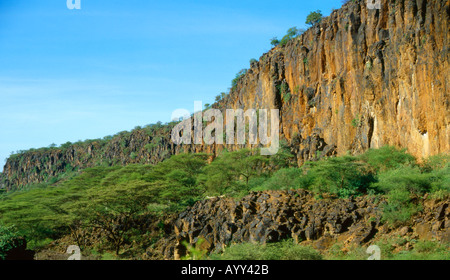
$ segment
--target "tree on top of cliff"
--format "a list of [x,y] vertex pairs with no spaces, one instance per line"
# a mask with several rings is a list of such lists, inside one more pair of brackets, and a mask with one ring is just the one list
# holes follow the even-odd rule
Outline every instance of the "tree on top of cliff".
[[303,29],[299,29],[296,27],[292,27],[288,29],[286,35],[280,40],[277,39],[277,37],[272,38],[270,44],[275,47],[279,45],[282,47],[289,41],[292,39],[297,37],[304,33],[306,31]]
[[288,29],[286,35],[279,41],[279,45],[282,46],[283,46],[289,41],[304,33],[306,31],[303,29],[299,29],[296,27],[292,27]]
[[281,42],[276,38],[278,37],[273,37],[271,40],[270,44],[275,47],[276,46]]
[[306,23],[312,26],[321,21],[323,16],[320,10],[316,10],[318,11],[309,12],[311,13],[307,16]]
[[232,81],[232,88],[234,89],[237,85],[240,79],[246,74],[248,70],[247,69],[243,69],[241,70],[237,73],[235,77]]

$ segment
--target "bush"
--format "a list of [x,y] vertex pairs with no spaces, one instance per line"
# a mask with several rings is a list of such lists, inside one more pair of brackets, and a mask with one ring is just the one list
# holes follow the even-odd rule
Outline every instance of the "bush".
[[306,180],[310,177],[303,176],[303,171],[299,168],[283,168],[274,173],[269,179],[265,180],[263,184],[252,189],[252,190],[256,191],[269,190],[281,190],[296,189],[301,188],[308,189],[311,183]]
[[289,102],[291,95],[290,90],[288,85],[284,80],[278,87],[278,89],[279,93],[282,98],[284,102]]
[[413,251],[404,251],[397,254],[392,257],[392,259],[397,260],[450,260],[450,246],[447,244],[443,244],[436,241],[428,241],[424,240],[422,241],[418,241],[414,246]]
[[252,151],[248,149],[244,149],[234,152],[226,152],[226,151],[219,156],[210,164],[203,169],[204,173],[199,176],[199,182],[206,190],[208,195],[220,195],[224,194],[235,195],[249,190],[250,180],[256,177],[260,177],[264,175],[263,167],[269,162],[268,158],[260,155],[258,151]]
[[391,146],[384,146],[378,149],[370,149],[360,156],[361,159],[369,164],[376,172],[389,170],[399,168],[405,165],[411,165],[415,164],[416,159],[411,155],[406,153],[406,149],[399,149],[395,147]]
[[237,73],[235,77],[232,81],[232,88],[235,88],[240,80],[244,77],[247,72],[247,69],[243,69],[241,70]]
[[14,249],[23,246],[25,241],[19,234],[17,230],[14,226],[7,226],[0,224],[0,260],[5,260],[7,257],[9,252]]
[[357,115],[353,120],[352,118],[351,125],[356,128],[357,127],[359,126],[360,122],[359,116]]
[[305,32],[305,30],[303,29],[297,29],[297,27],[292,27],[288,29],[286,35],[280,40],[277,39],[277,37],[273,37],[270,42],[271,45],[275,47],[276,46],[280,45],[282,47],[286,45],[289,41],[299,36]]
[[275,47],[275,46],[279,45],[280,41],[276,38],[278,37],[275,37],[271,39],[270,44]]
[[394,169],[384,172],[378,174],[378,182],[373,184],[374,187],[384,192],[385,193],[389,193],[395,190],[398,191],[402,191],[406,192],[410,194],[422,195],[430,190],[432,185],[431,174],[421,173],[418,167],[405,166],[400,168]]
[[394,190],[389,194],[387,202],[383,207],[383,214],[382,219],[390,224],[394,226],[398,226],[403,224],[410,220],[412,216],[421,210],[421,206],[413,204],[409,193],[401,190]]
[[432,172],[433,170],[437,170],[441,169],[448,168],[450,161],[450,155],[444,154],[441,154],[429,157],[420,165],[422,172]]
[[441,169],[434,170],[428,174],[431,182],[431,195],[433,198],[444,199],[449,197],[450,195],[450,165],[448,162],[447,165]]
[[311,247],[296,244],[291,240],[280,241],[280,242],[264,244],[245,243],[232,245],[221,254],[213,254],[209,257],[212,259],[225,260],[321,260],[322,258],[321,254]]
[[319,23],[322,19],[322,14],[320,10],[316,10],[318,11],[309,12],[311,13],[307,16],[306,23],[306,24],[311,25],[311,26],[317,24],[315,23]]
[[315,162],[306,162],[304,168],[309,178],[305,182],[312,182],[310,188],[315,192],[319,194],[324,193],[334,194],[344,198],[354,195],[363,195],[373,190],[371,184],[376,181],[373,173],[371,173],[366,163],[358,161],[356,157],[348,156],[341,156],[343,157],[330,158]]
[[413,197],[423,195],[431,189],[432,181],[430,178],[430,174],[421,173],[418,167],[405,166],[403,167],[383,172],[378,175],[378,182],[373,184],[375,188],[387,194],[387,203],[383,208],[383,219],[393,225],[402,224],[410,220],[411,217],[421,210],[420,205],[413,204]]

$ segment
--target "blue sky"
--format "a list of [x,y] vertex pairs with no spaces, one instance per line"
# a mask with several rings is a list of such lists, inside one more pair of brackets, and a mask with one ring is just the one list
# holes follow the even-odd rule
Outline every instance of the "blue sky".
[[341,0],[305,1],[276,1],[254,0],[220,1],[86,0],[81,0],[81,10],[68,10],[65,0],[0,0],[0,170],[2,170],[5,159],[14,151],[48,146],[53,143],[59,145],[65,142],[99,138],[159,121],[168,122],[174,109],[185,108],[192,111],[195,99],[206,103],[213,103],[214,97],[223,91],[227,92],[236,73],[243,68],[248,68],[250,58],[258,58],[270,49],[270,39],[275,36],[281,38],[290,27],[306,28],[305,19],[310,11],[321,10],[325,16],[329,15],[332,8],[339,8],[342,4]]

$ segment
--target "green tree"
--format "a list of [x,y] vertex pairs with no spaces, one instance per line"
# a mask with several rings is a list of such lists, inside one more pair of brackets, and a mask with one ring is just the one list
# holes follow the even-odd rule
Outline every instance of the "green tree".
[[392,224],[402,223],[408,221],[410,217],[420,210],[420,206],[413,203],[414,197],[421,196],[431,190],[434,181],[440,180],[439,178],[435,178],[435,174],[421,173],[419,167],[404,166],[396,169],[389,170],[378,174],[378,182],[372,185],[379,190],[387,194],[388,202],[384,209],[383,218]]
[[384,146],[378,149],[370,149],[360,156],[361,159],[369,164],[376,172],[389,170],[399,168],[405,165],[414,165],[416,161],[415,157],[407,153],[405,149],[399,149],[393,146]]
[[276,38],[278,37],[273,37],[270,42],[270,44],[274,47],[275,47],[281,42]]
[[321,21],[323,16],[320,10],[318,10],[316,11],[310,12],[306,19],[306,24],[311,25],[311,26],[316,24],[320,22]]
[[235,152],[228,152],[226,151],[215,159],[212,163],[204,168],[204,174],[202,174],[199,180],[205,187],[210,194],[220,195],[227,193],[237,193],[243,190],[248,191],[249,182],[251,178],[263,175],[264,169],[270,160],[268,158],[248,149],[243,149]]
[[274,190],[279,190],[298,189],[300,188],[307,189],[311,183],[305,182],[305,178],[307,178],[303,173],[302,169],[298,168],[282,168],[274,173],[271,177],[261,184],[253,189],[253,191]]
[[269,157],[269,163],[270,171],[277,170],[282,168],[286,168],[296,166],[295,158],[291,150],[289,145],[285,139],[281,139],[279,143],[279,149],[277,153]]
[[229,247],[225,248],[224,252],[221,254],[214,253],[210,255],[210,259],[217,260],[290,260],[321,260],[323,258],[320,252],[309,246],[304,246],[294,243],[293,240],[285,240],[277,242],[264,244],[252,243],[246,243],[234,244]]
[[357,160],[357,158],[350,156],[341,156],[343,157],[329,158],[324,160],[313,162],[306,162],[304,168],[313,183],[311,188],[317,193],[329,193],[336,194],[340,197],[347,197],[353,195],[358,195],[365,194],[371,187],[371,183],[375,182],[374,174],[370,172],[369,166],[365,163]]
[[232,88],[235,88],[240,80],[244,77],[248,70],[246,69],[241,69],[236,75],[234,79],[232,81]]
[[[76,217],[84,219],[84,223],[80,226],[85,228],[99,230],[103,235],[106,240],[106,244],[112,248],[118,256],[121,248],[126,244],[130,244],[135,234],[135,230],[139,228],[138,223],[146,213],[147,205],[154,199],[150,183],[136,179],[131,179],[126,182],[115,185],[109,185],[105,187],[100,187],[88,190],[89,203],[85,207],[75,210]],[[108,192],[103,191],[100,198],[98,194],[100,190],[108,188]]]
[[0,224],[0,260],[3,260],[7,258],[9,252],[15,248],[23,246],[25,241],[19,234],[17,230],[14,226],[6,226],[2,224]]
[[201,197],[205,191],[198,183],[198,177],[204,173],[203,167],[206,167],[208,155],[200,153],[198,154],[181,154],[173,156],[165,161],[158,164],[145,176],[145,181],[152,182],[155,187],[157,202],[163,204],[168,204],[172,203],[176,207],[184,207],[190,205]]

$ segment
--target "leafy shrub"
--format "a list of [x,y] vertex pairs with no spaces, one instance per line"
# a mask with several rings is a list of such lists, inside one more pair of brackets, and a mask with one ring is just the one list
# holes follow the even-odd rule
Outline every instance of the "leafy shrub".
[[241,70],[237,73],[235,77],[232,81],[232,88],[235,88],[240,80],[244,77],[248,70],[247,69],[243,69]]
[[23,246],[25,241],[24,240],[19,234],[17,230],[14,226],[6,226],[2,224],[0,224],[0,260],[4,260],[7,256],[8,252],[18,247]]
[[310,12],[307,17],[305,23],[309,25],[314,25],[322,20],[322,14],[320,10],[318,10],[316,11]]
[[279,45],[282,47],[286,45],[289,41],[297,37],[305,32],[306,31],[302,29],[298,29],[295,27],[291,27],[291,28],[287,30],[287,34],[279,41]]
[[264,172],[263,168],[269,161],[267,157],[259,155],[257,151],[252,151],[248,149],[244,149],[234,152],[224,152],[219,156],[210,164],[203,169],[204,173],[199,176],[199,182],[206,190],[209,195],[235,194],[250,190],[249,188],[250,179],[262,176]]
[[387,204],[383,208],[383,220],[394,226],[403,224],[411,219],[411,217],[421,210],[421,206],[413,204],[409,193],[401,190],[394,190],[389,194]]
[[296,244],[291,240],[280,241],[280,242],[264,244],[244,243],[233,245],[225,249],[225,251],[221,254],[213,254],[209,257],[212,259],[227,260],[321,260],[322,258],[321,254],[311,247]]
[[393,225],[402,224],[406,222],[421,209],[420,205],[413,204],[413,195],[422,195],[431,189],[431,182],[429,178],[429,174],[422,174],[418,167],[405,166],[401,168],[389,170],[378,175],[378,182],[374,184],[374,187],[386,193],[388,198],[387,203],[383,208],[383,219]]
[[357,127],[359,126],[360,122],[359,116],[357,115],[353,120],[352,118],[351,125],[356,128]]
[[445,199],[449,197],[450,195],[450,163],[447,163],[443,168],[434,170],[429,173],[428,172],[431,183],[431,189],[430,193],[433,198],[441,199]]
[[413,250],[409,251],[403,251],[393,256],[392,259],[397,260],[450,260],[450,248],[449,244],[441,243],[437,241],[432,241],[422,240],[417,242],[414,246]]
[[378,182],[374,183],[373,187],[387,194],[388,202],[383,209],[384,213],[383,218],[391,224],[400,224],[406,222],[415,214],[421,210],[421,206],[414,203],[413,199],[417,196],[421,196],[428,192],[443,197],[447,197],[450,191],[449,183],[450,179],[449,170],[448,166],[442,169],[433,171],[428,173],[423,173],[418,166],[409,166],[407,165],[396,169],[392,169],[378,174]]
[[274,173],[269,179],[265,180],[263,184],[252,189],[253,191],[272,190],[279,190],[296,189],[301,188],[308,189],[312,182],[306,181],[311,178],[304,175],[302,169],[298,168],[283,168]]
[[289,102],[291,95],[288,84],[284,81],[278,86],[279,93],[282,98],[284,102]]
[[201,245],[205,240],[200,238],[200,240],[199,238],[194,246],[190,245],[187,241],[185,241],[181,244],[186,248],[187,254],[186,256],[182,257],[182,260],[202,260],[206,259],[207,251],[208,250],[201,249]]
[[290,101],[291,97],[291,93],[289,92],[288,92],[284,94],[283,97],[283,101],[286,103]]
[[366,260],[369,256],[366,252],[366,248],[360,246],[356,246],[354,245],[347,247],[344,251],[344,247],[343,242],[335,242],[337,243],[333,244],[327,252],[326,259],[333,260]]
[[426,159],[420,166],[422,172],[432,172],[433,170],[437,170],[441,169],[448,168],[450,161],[450,155],[448,154],[438,154],[440,155],[431,156]]
[[280,41],[276,38],[278,37],[273,37],[270,42],[271,45],[275,47],[275,46],[279,45]]
[[415,163],[416,160],[413,155],[407,154],[406,149],[399,149],[393,146],[384,146],[378,149],[370,149],[360,156],[360,158],[369,164],[376,171],[383,171],[398,168],[404,165],[411,165]]
[[378,174],[378,182],[374,184],[374,187],[386,193],[389,193],[395,190],[398,191],[402,191],[406,192],[410,194],[422,195],[427,192],[431,189],[431,185],[430,174],[422,173],[418,167],[405,166],[400,168],[394,169],[384,172]]
[[340,197],[348,197],[352,195],[360,195],[368,193],[372,189],[371,184],[376,181],[373,173],[371,173],[366,163],[358,161],[356,157],[348,156],[341,156],[343,157],[329,158],[315,162],[309,162],[305,163],[306,176],[310,177],[307,181],[312,183],[310,188],[317,193],[329,193],[338,195]]

